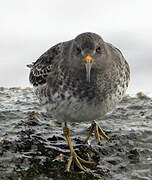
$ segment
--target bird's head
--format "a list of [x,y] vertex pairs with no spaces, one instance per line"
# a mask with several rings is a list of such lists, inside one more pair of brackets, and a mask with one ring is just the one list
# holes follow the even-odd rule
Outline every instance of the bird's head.
[[87,82],[90,82],[91,70],[92,69],[104,70],[104,69],[108,63],[107,57],[107,53],[106,46],[102,38],[98,35],[94,33],[87,32],[79,35],[74,39],[72,43],[71,52],[69,60],[71,65],[73,65],[70,67],[74,69],[72,70],[77,70],[77,69],[81,70],[85,68]]

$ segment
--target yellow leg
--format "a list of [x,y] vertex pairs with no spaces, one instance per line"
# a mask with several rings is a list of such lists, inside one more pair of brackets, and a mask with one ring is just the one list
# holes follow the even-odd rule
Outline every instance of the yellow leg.
[[98,127],[99,127],[95,122],[95,133],[97,141],[100,142],[100,138],[99,129]]
[[92,123],[91,128],[89,132],[88,136],[85,141],[85,143],[88,143],[88,141],[92,135],[94,131],[95,128],[94,123]]
[[96,138],[99,143],[101,140],[100,135],[103,136],[104,139],[109,140],[110,139],[105,133],[102,129],[96,122],[95,119],[92,124],[91,128],[89,132],[89,134],[85,141],[85,143],[88,143],[88,141],[92,135],[95,130],[95,132]]
[[98,128],[100,135],[101,135],[108,141],[110,139],[101,128],[99,125]]
[[95,164],[95,162],[92,162],[84,160],[78,156],[74,150],[74,149],[71,142],[70,135],[70,131],[68,127],[66,125],[63,129],[64,136],[65,136],[69,146],[71,153],[70,158],[68,162],[66,170],[69,171],[70,169],[73,158],[74,158],[74,160],[77,165],[81,170],[86,171],[86,169],[81,165],[80,161],[82,161],[84,163]]

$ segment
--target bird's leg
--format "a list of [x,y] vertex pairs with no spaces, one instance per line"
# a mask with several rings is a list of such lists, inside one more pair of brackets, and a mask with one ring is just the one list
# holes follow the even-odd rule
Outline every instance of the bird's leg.
[[81,165],[80,161],[84,163],[94,164],[96,162],[92,162],[84,160],[77,155],[72,145],[70,135],[70,131],[65,122],[65,125],[63,129],[64,136],[65,136],[69,146],[71,153],[70,158],[68,162],[66,170],[69,171],[70,169],[73,158],[74,158],[74,160],[77,165],[81,170],[86,171],[86,169]]
[[88,143],[88,141],[92,135],[93,133],[94,130],[95,132],[97,141],[100,142],[101,140],[100,139],[100,135],[103,136],[104,139],[109,140],[109,138],[102,129],[96,122],[95,120],[94,120],[91,126],[91,128],[89,132],[89,134],[85,141],[85,143]]
[[97,125],[98,127],[98,128],[100,135],[102,135],[104,139],[106,139],[108,141],[110,139],[105,133],[101,127]]
[[93,122],[90,129],[88,136],[85,141],[85,143],[88,143],[88,141],[92,135],[94,131],[95,127],[94,122]]

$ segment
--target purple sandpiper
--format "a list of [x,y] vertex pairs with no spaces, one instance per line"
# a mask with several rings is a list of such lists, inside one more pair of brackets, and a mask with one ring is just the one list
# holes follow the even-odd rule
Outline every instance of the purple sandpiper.
[[94,130],[96,134],[97,141],[100,141],[100,135],[108,140],[109,138],[95,121],[97,119],[113,109],[121,100],[128,86],[130,75],[130,71],[129,66],[122,54],[121,51],[112,45],[104,41],[98,34],[89,32],[85,33],[82,33],[72,40],[60,43],[52,47],[39,57],[37,61],[27,67],[31,69],[29,78],[30,82],[34,87],[35,92],[42,106],[46,108],[48,113],[52,114],[59,122],[64,122],[65,124],[63,131],[65,137],[66,137],[71,153],[66,170],[69,171],[71,164],[73,158],[75,162],[81,170],[86,171],[86,168],[79,162],[88,163],[94,163],[89,161],[84,160],[77,155],[72,145],[70,137],[70,131],[67,125],[67,122],[88,122],[92,121],[92,127],[85,142],[87,143]]

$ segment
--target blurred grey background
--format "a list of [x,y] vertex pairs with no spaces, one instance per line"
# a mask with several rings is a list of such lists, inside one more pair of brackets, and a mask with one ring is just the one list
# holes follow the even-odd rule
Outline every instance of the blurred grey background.
[[152,24],[151,20],[152,16],[152,0],[129,0],[125,1],[119,0],[112,1],[108,0],[53,0],[55,1],[47,0],[12,0],[14,1],[6,0],[4,1],[0,0],[0,86],[9,87],[19,86],[20,87],[25,87],[30,86],[28,81],[29,69],[25,66],[35,60],[49,48],[59,42],[69,40],[73,38],[80,33],[88,31],[98,33],[102,36],[104,40],[113,44],[121,50],[129,63],[131,67],[131,82],[127,93],[134,94],[141,90],[148,94],[152,94],[152,85],[151,81],[152,77]]

